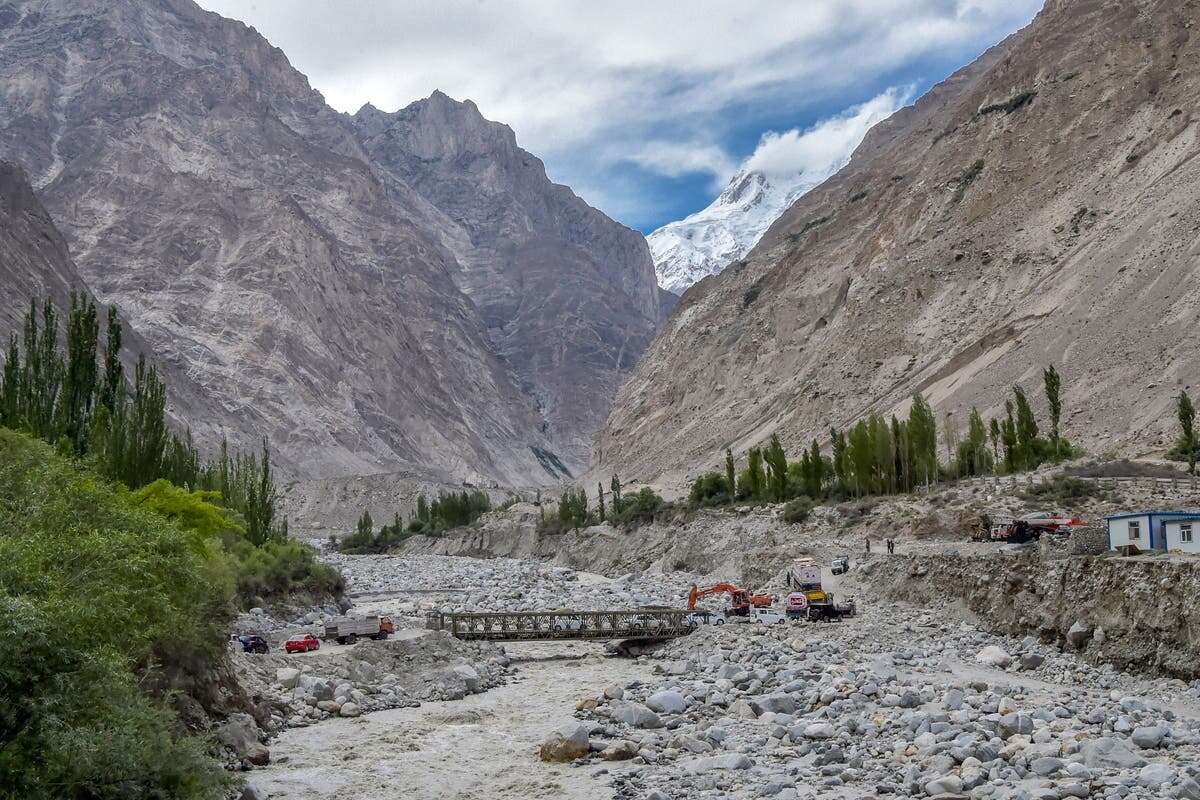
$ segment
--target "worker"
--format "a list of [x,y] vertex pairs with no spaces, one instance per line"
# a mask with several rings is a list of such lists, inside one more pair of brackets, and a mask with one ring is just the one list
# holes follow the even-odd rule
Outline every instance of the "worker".
[[865,537],[865,552],[869,555],[871,551],[870,546],[870,541],[869,537]]

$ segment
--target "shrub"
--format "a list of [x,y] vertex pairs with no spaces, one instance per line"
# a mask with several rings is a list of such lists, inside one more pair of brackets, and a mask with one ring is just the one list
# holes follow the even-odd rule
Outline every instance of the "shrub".
[[162,702],[139,692],[139,681],[152,667],[208,660],[220,652],[232,607],[233,578],[217,541],[175,525],[137,502],[131,493],[60,457],[47,445],[0,428],[0,683],[5,691],[0,706],[0,795],[39,800],[53,798],[221,798],[229,789],[229,778],[204,752],[204,741],[178,736],[176,715]]
[[1067,502],[1096,497],[1105,497],[1107,493],[1095,482],[1069,476],[1057,476],[1053,480],[1034,485],[1021,493],[1022,498],[1031,502]]
[[242,540],[232,546],[231,553],[234,559],[237,593],[244,607],[263,601],[279,600],[301,593],[315,599],[341,595],[345,590],[344,578],[336,569],[317,561],[315,551],[308,545],[296,541],[270,542],[256,548]]
[[731,502],[732,498],[727,475],[717,472],[708,472],[700,475],[692,482],[689,493],[689,507],[694,509],[726,505]]
[[800,523],[807,519],[814,507],[814,503],[812,499],[806,496],[801,496],[787,502],[784,507],[782,515],[784,522],[791,524]]
[[610,518],[615,525],[647,522],[653,519],[655,514],[665,506],[665,500],[649,487],[644,487],[637,492],[622,496],[619,502],[614,499],[612,512]]

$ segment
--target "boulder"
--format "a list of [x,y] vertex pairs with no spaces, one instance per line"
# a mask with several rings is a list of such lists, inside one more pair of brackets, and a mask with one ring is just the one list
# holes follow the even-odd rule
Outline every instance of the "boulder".
[[657,714],[644,705],[634,702],[623,701],[617,702],[612,703],[612,715],[615,720],[636,728],[649,729],[662,727],[663,723]]
[[1146,726],[1142,727],[1137,727],[1131,734],[1131,741],[1138,747],[1144,749],[1154,749],[1159,747],[1163,739],[1164,734],[1161,728],[1156,726]]
[[1088,767],[1103,768],[1127,769],[1142,766],[1146,761],[1120,740],[1109,737],[1103,737],[1084,744],[1081,750],[1084,765]]
[[615,740],[608,745],[599,755],[603,760],[610,761],[628,760],[634,758],[638,752],[638,747],[636,743],[626,740]]
[[944,775],[928,781],[923,785],[926,793],[932,796],[944,794],[959,794],[963,788],[963,782],[957,775]]
[[836,734],[836,730],[832,724],[828,723],[812,723],[805,728],[803,732],[804,737],[810,739],[828,739],[833,738]]
[[360,716],[362,712],[360,706],[353,702],[347,702],[341,706],[338,712],[341,717],[347,717],[347,718]]
[[1002,669],[1010,665],[1013,659],[1011,655],[998,646],[991,645],[984,648],[977,653],[976,658],[978,662]]
[[1138,783],[1146,787],[1154,788],[1175,782],[1177,775],[1176,771],[1171,766],[1161,763],[1151,763],[1143,767],[1138,773]]
[[716,755],[697,759],[690,765],[690,769],[695,772],[705,772],[717,770],[742,770],[749,769],[753,763],[749,757],[741,753],[724,753]]
[[259,739],[259,729],[256,722],[248,713],[234,713],[216,730],[216,739],[227,747],[239,758],[255,766],[266,766],[270,760],[269,750]]
[[666,690],[654,693],[647,699],[646,704],[650,709],[658,713],[675,714],[682,714],[688,707],[687,701],[679,692]]
[[452,672],[462,678],[466,688],[469,693],[478,693],[481,689],[482,682],[479,674],[471,665],[462,664],[453,667]]
[[1083,650],[1092,637],[1093,630],[1091,626],[1081,621],[1076,621],[1070,628],[1066,635],[1066,639],[1069,645],[1077,650]]
[[577,722],[572,721],[563,723],[550,732],[539,747],[539,758],[544,761],[553,762],[569,762],[586,755],[590,749],[588,730],[585,726]]
[[298,685],[301,673],[299,669],[288,667],[284,667],[276,670],[276,681],[282,685],[285,689],[293,689]]

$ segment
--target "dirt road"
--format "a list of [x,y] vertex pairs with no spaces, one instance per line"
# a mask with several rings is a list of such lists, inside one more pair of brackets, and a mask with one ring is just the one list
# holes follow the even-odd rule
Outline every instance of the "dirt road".
[[602,647],[588,643],[521,643],[507,648],[519,670],[510,684],[458,701],[427,704],[419,708],[385,711],[353,719],[334,719],[314,726],[287,731],[271,744],[273,765],[250,775],[250,783],[271,798],[327,798],[339,800],[458,800],[554,798],[597,800],[613,796],[604,778],[592,778],[592,771],[539,762],[535,752],[544,735],[565,719],[578,699],[608,686],[650,676],[650,665],[602,656]]

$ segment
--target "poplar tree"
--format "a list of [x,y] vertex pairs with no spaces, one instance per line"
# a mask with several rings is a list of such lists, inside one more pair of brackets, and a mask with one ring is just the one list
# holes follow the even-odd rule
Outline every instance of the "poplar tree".
[[938,475],[937,442],[936,422],[932,409],[919,391],[913,394],[908,423],[908,432],[911,442],[914,471],[914,482],[919,479],[927,485]]
[[85,451],[91,424],[91,416],[97,385],[97,349],[98,325],[95,304],[83,292],[72,292],[66,332],[67,358],[62,387],[58,405],[59,413],[58,431],[67,437],[75,453],[82,455]]
[[21,362],[20,351],[16,335],[10,334],[9,346],[0,378],[0,425],[12,428],[20,427],[20,420]]
[[991,443],[994,461],[999,461],[1000,457],[1000,452],[999,447],[1001,436],[1001,430],[999,420],[993,417],[989,423],[989,435]]
[[1018,440],[1016,426],[1013,415],[1013,402],[1007,399],[1005,403],[1006,417],[1001,426],[1001,439],[1004,451],[1005,472],[1011,473],[1017,471],[1017,456]]
[[1195,419],[1195,410],[1191,399],[1187,391],[1183,389],[1179,396],[1177,404],[1177,414],[1181,430],[1179,446],[1184,452],[1187,458],[1189,474],[1195,475],[1197,456],[1197,443],[1194,423]]
[[599,520],[602,522],[606,520],[606,511],[604,497],[604,491],[602,483],[598,481],[598,494],[597,498]]
[[736,475],[736,467],[734,458],[730,448],[727,448],[725,454],[725,475],[728,487],[728,495],[731,502],[737,496]]
[[1016,434],[1018,455],[1017,462],[1020,468],[1028,469],[1037,466],[1037,445],[1038,427],[1034,415],[1024,391],[1018,386],[1014,386],[1013,390],[1016,406]]
[[1059,458],[1060,450],[1060,431],[1059,426],[1062,408],[1061,393],[1061,378],[1054,366],[1050,365],[1043,371],[1044,389],[1048,404],[1051,427],[1051,441],[1055,458]]
[[747,466],[743,473],[739,486],[745,485],[749,498],[759,502],[764,498],[766,483],[763,462],[763,454],[761,448],[756,447],[749,449]]
[[830,441],[834,475],[840,491],[849,492],[849,479],[847,465],[847,442],[843,432],[831,427],[830,432]]
[[784,502],[787,498],[787,490],[788,468],[786,455],[777,434],[772,434],[769,444],[764,455],[764,460],[767,472],[767,483],[770,497],[777,502]]

